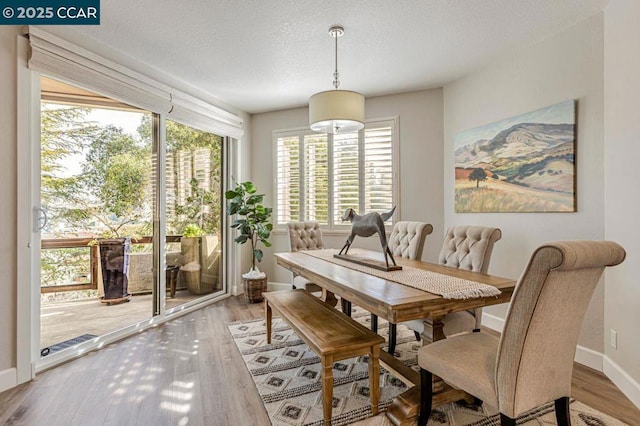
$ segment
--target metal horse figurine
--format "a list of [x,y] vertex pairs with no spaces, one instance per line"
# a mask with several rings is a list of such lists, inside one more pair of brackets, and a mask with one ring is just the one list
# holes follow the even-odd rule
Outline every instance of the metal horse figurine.
[[390,257],[394,267],[396,263],[388,246],[384,224],[393,214],[396,208],[395,206],[388,212],[380,214],[376,212],[369,213],[361,216],[355,213],[352,208],[348,208],[342,217],[342,221],[348,220],[353,223],[351,233],[339,254],[347,254],[348,250],[356,236],[368,237],[378,232],[387,268],[389,267],[389,263],[388,258]]

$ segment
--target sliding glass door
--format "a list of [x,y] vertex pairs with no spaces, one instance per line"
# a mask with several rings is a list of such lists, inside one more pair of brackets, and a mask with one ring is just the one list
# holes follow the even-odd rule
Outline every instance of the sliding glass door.
[[[42,76],[41,80],[40,213],[41,221],[40,282],[40,354],[42,359],[86,341],[147,321],[153,316],[199,299],[223,294],[226,290],[223,277],[223,206],[224,138],[179,123],[86,90]],[[159,291],[162,279],[166,282],[166,294]],[[164,254],[164,263],[158,260]]]

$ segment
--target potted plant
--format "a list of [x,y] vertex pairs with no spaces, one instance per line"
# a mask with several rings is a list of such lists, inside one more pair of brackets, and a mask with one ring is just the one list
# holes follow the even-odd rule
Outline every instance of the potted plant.
[[180,241],[182,260],[183,266],[180,267],[185,285],[191,294],[202,294],[200,282],[200,273],[201,269],[200,258],[200,238],[206,233],[196,224],[187,224],[184,229]]
[[235,239],[236,244],[244,244],[249,240],[252,250],[252,265],[250,271],[242,275],[245,295],[252,304],[263,300],[262,292],[266,289],[267,278],[265,273],[259,271],[256,264],[262,261],[263,252],[259,247],[260,243],[266,247],[272,246],[268,240],[273,227],[269,220],[272,212],[272,208],[264,207],[262,203],[264,199],[264,194],[257,194],[257,187],[251,182],[244,182],[236,185],[234,189],[227,191],[224,196],[229,202],[227,209],[227,215],[238,215],[230,227],[238,229],[239,234]]

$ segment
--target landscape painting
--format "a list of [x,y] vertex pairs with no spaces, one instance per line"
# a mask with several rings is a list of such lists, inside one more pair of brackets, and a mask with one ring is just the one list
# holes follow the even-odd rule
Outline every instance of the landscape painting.
[[455,136],[455,212],[575,212],[575,100],[564,102],[466,131]]

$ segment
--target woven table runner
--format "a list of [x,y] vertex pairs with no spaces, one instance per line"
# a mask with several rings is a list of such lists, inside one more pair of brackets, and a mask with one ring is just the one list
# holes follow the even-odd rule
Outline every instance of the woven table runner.
[[[498,296],[502,292],[495,287],[470,280],[453,277],[447,275],[406,266],[401,270],[386,272],[333,257],[339,251],[335,249],[325,249],[323,250],[306,250],[300,252],[317,258],[390,281],[415,288],[450,299],[463,299],[492,296]],[[367,253],[356,249],[350,249],[349,255],[362,255]]]

